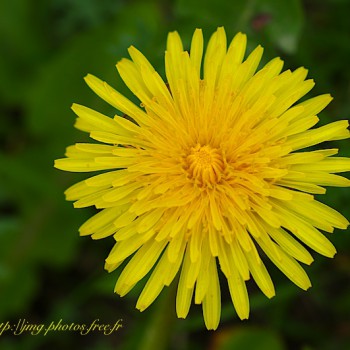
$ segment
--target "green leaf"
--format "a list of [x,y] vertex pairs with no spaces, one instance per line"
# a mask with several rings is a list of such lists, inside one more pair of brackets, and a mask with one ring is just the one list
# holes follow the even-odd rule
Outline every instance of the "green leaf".
[[49,22],[47,18],[47,9],[49,5],[49,1],[37,0],[34,7],[30,1],[24,0],[12,0],[10,1],[2,1],[1,6],[0,35],[1,48],[0,63],[0,95],[6,103],[11,104],[20,103],[24,96],[27,88],[26,84],[32,81],[35,69],[39,64],[43,57],[47,54],[49,41],[43,28],[47,26]]
[[229,38],[239,31],[246,32],[249,30],[249,22],[253,14],[255,0],[241,1],[229,1],[225,0],[209,1],[203,3],[197,0],[177,0],[175,4],[174,11],[179,20],[179,26],[177,29],[180,31],[185,42],[189,42],[191,36],[195,27],[204,28],[204,35],[207,36],[211,34],[217,27],[224,26]]
[[256,15],[264,15],[269,19],[264,29],[272,42],[278,47],[286,53],[291,54],[296,51],[303,26],[304,20],[302,8],[300,0],[283,0],[279,1],[271,0],[261,0],[256,3]]
[[264,329],[260,328],[248,327],[241,327],[243,328],[232,329],[229,336],[222,343],[218,350],[240,350],[244,349],[255,350],[284,350],[285,348],[278,334],[271,330]]
[[19,315],[25,308],[28,302],[35,293],[38,286],[37,276],[31,266],[25,264],[17,267],[9,266],[7,268],[6,275],[0,282],[1,297],[0,298],[0,319],[4,319],[11,315]]
[[90,73],[98,76],[123,92],[125,87],[118,75],[115,65],[117,61],[128,56],[127,49],[131,44],[137,46],[154,41],[155,35],[160,18],[159,10],[150,4],[135,4],[129,6],[127,10],[117,15],[113,20],[75,36],[57,53],[52,60],[44,64],[36,80],[32,84],[31,88],[28,92],[27,104],[26,108],[28,112],[27,127],[35,135],[40,135],[45,139],[62,145],[73,139],[73,132],[74,114],[69,110],[73,102],[78,102],[100,110],[104,113],[110,112],[112,116],[116,111],[112,109],[89,89],[83,79],[86,74]]

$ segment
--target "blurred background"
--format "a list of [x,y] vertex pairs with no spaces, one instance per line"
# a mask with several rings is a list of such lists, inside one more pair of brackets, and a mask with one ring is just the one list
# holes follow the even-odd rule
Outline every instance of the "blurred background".
[[[216,332],[205,331],[201,308],[193,304],[186,321],[174,318],[175,298],[166,296],[174,292],[166,289],[153,305],[142,314],[135,309],[136,300],[147,278],[142,281],[123,299],[112,292],[121,269],[109,274],[103,270],[104,261],[113,244],[113,238],[96,241],[78,235],[78,227],[95,212],[92,208],[74,210],[71,203],[64,200],[64,189],[89,175],[62,172],[53,168],[54,159],[63,157],[66,145],[88,140],[85,134],[74,129],[74,116],[69,107],[74,101],[113,116],[114,111],[90,91],[82,79],[88,73],[96,74],[133,100],[117,74],[115,63],[127,55],[128,46],[133,45],[142,51],[160,72],[164,74],[163,61],[167,32],[178,29],[187,49],[195,27],[203,28],[206,40],[218,26],[225,26],[229,41],[238,30],[248,34],[250,52],[258,43],[265,47],[264,62],[279,55],[285,62],[285,70],[304,66],[309,69],[309,77],[316,79],[316,86],[308,96],[330,92],[335,99],[321,116],[321,124],[350,117],[350,70],[348,66],[350,54],[350,0],[250,0],[244,1],[162,0],[2,0],[0,18],[0,309],[0,323],[8,321],[15,324],[20,319],[47,326],[52,322],[88,324],[97,318],[102,323],[114,324],[118,319],[123,319],[123,328],[108,336],[96,332],[83,336],[75,332],[51,332],[45,336],[25,334],[15,336],[5,331],[0,337],[0,349],[71,349],[76,346],[89,350],[134,349],[283,350],[287,349],[316,350],[350,349],[350,232],[337,231],[329,236],[339,252],[332,260],[315,255],[315,262],[306,269],[314,286],[307,292],[301,291],[271,264],[267,263],[276,287],[276,297],[269,300],[259,292],[253,282],[248,282],[251,304],[251,315],[249,321],[239,322],[231,303],[225,281],[222,280],[222,321]],[[322,200],[350,218],[349,189],[330,188]],[[342,148],[341,155],[350,156],[350,142],[346,140],[325,145]]]

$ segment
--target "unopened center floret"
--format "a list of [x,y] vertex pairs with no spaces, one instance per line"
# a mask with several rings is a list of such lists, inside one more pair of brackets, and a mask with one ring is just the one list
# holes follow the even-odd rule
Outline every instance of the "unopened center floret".
[[222,174],[224,170],[224,163],[222,155],[219,149],[212,147],[208,145],[202,146],[198,143],[196,146],[191,148],[189,153],[185,160],[186,165],[186,169],[188,173],[190,178],[194,179],[197,184],[201,186],[209,186],[217,184],[220,180]]

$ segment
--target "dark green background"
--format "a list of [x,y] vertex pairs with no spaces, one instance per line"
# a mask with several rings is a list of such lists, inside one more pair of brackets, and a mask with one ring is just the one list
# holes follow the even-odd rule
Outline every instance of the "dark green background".
[[[333,260],[315,255],[315,263],[306,269],[314,286],[307,292],[298,289],[269,262],[268,266],[276,286],[277,296],[270,301],[259,292],[253,282],[248,282],[251,304],[251,315],[248,321],[239,321],[232,306],[224,279],[222,283],[223,312],[220,326],[216,332],[205,331],[200,307],[193,305],[186,320],[174,319],[175,298],[166,290],[148,310],[141,314],[134,307],[145,280],[122,299],[112,293],[120,269],[108,275],[103,269],[104,260],[112,246],[113,240],[92,241],[89,237],[79,238],[78,227],[94,213],[93,209],[75,209],[64,198],[63,191],[70,185],[89,175],[60,172],[53,168],[53,160],[62,157],[66,146],[87,140],[87,136],[73,128],[74,118],[69,106],[75,101],[113,116],[113,110],[95,96],[84,83],[83,78],[87,73],[95,74],[132,98],[117,75],[115,63],[127,54],[127,46],[133,45],[140,49],[163,75],[163,58],[167,33],[178,29],[187,48],[195,27],[203,28],[206,40],[218,26],[224,25],[230,40],[238,30],[248,34],[250,50],[259,43],[265,47],[264,61],[280,55],[285,61],[285,69],[306,66],[317,84],[309,96],[330,92],[335,99],[321,116],[321,124],[340,119],[347,119],[350,114],[350,71],[348,67],[350,52],[350,0],[301,1],[293,0],[230,1],[226,0],[205,1],[195,0],[152,1],[100,0],[2,0],[0,11],[0,205],[0,323],[24,318],[31,323],[65,322],[88,323],[98,318],[100,322],[113,323],[122,317],[125,328],[109,337],[97,332],[84,336],[71,332],[14,336],[7,332],[0,337],[0,349],[72,349],[76,347],[93,350],[128,349],[222,349],[275,350],[290,349],[317,350],[350,349],[350,233],[337,231],[329,236],[339,252]],[[349,189],[329,189],[322,200],[334,207],[350,219]],[[341,155],[349,155],[349,140],[323,146],[342,147]]]

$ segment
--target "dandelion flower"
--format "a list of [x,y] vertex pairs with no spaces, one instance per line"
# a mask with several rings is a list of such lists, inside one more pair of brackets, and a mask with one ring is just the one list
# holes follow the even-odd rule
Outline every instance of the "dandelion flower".
[[113,235],[116,242],[106,261],[105,268],[111,272],[132,255],[116,283],[115,292],[124,297],[144,276],[150,274],[135,307],[143,312],[157,297],[165,286],[169,286],[179,273],[176,301],[177,317],[186,318],[192,301],[202,305],[205,324],[208,329],[216,329],[220,321],[221,301],[218,269],[225,276],[235,310],[242,320],[249,317],[249,303],[246,283],[251,277],[268,299],[275,295],[274,285],[264,264],[265,255],[295,284],[305,290],[312,286],[300,263],[309,264],[313,261],[309,248],[327,257],[333,257],[337,250],[321,231],[332,232],[335,228],[346,229],[349,223],[340,213],[313,198],[315,194],[325,194],[325,186],[350,186],[350,181],[334,173],[350,171],[350,159],[336,156],[338,149],[315,150],[308,148],[322,142],[349,138],[348,121],[340,120],[314,129],[319,113],[332,99],[329,93],[296,103],[315,86],[304,68],[282,71],[283,63],[280,58],[275,58],[258,70],[263,51],[260,45],[244,60],[247,38],[239,32],[227,47],[225,29],[219,28],[210,38],[204,55],[202,30],[195,30],[189,52],[185,50],[178,32],[168,34],[165,62],[166,80],[162,79],[145,57],[134,46],[129,48],[130,59],[122,59],[117,65],[117,70],[125,83],[141,102],[139,107],[101,80],[89,74],[85,79],[90,88],[104,100],[121,112],[112,119],[84,106],[73,104],[72,108],[78,117],[75,126],[100,143],[78,143],[67,148],[66,158],[56,160],[55,168],[74,172],[107,171],[75,184],[65,192],[67,200],[73,200],[76,208],[93,206],[101,210],[80,227],[80,234],[99,239]]

